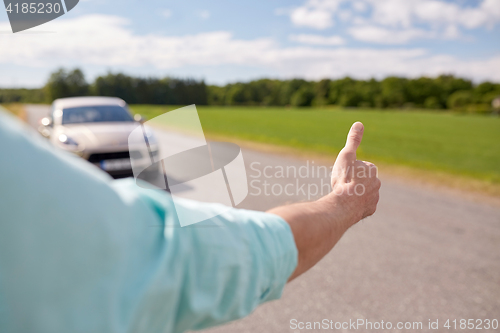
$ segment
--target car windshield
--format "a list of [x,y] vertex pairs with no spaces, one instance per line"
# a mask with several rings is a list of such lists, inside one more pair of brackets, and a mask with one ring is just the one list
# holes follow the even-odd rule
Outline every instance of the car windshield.
[[89,123],[90,122],[132,122],[134,120],[130,113],[123,107],[116,105],[103,105],[101,106],[88,106],[68,108],[63,109],[62,124]]

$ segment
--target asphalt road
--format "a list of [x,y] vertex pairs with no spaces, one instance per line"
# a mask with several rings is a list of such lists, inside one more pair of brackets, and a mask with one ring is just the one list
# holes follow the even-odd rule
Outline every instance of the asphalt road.
[[[365,320],[376,326],[376,322],[391,322],[394,331],[429,331],[429,321],[439,320],[439,329],[432,331],[453,331],[453,319],[459,325],[461,319],[500,319],[500,207],[471,201],[455,194],[424,187],[417,187],[395,179],[381,171],[382,185],[379,206],[375,215],[360,222],[348,231],[333,250],[314,268],[288,285],[281,300],[264,304],[249,317],[206,332],[313,332],[328,331],[324,329],[299,330],[292,322],[320,322],[325,319],[334,323]],[[249,195],[238,207],[257,210],[266,210],[275,206],[314,198],[315,184],[327,191],[328,178],[320,168],[320,177],[312,175],[313,162],[243,149],[243,153],[251,186]],[[33,126],[47,111],[46,107],[28,106],[28,120]],[[399,330],[394,328],[398,322],[422,322],[422,329]],[[375,330],[361,326],[356,330],[351,328],[330,331],[388,331],[383,329]],[[289,170],[289,177],[275,176],[282,168]],[[302,170],[301,176],[293,177],[293,171],[307,165]],[[156,130],[160,143],[167,133]],[[267,175],[274,174],[270,179],[261,174],[267,165]],[[448,330],[443,327],[448,318],[452,327]],[[278,193],[286,187],[290,195]]]
[[27,105],[26,108],[27,121],[29,125],[36,129],[40,126],[40,120],[44,117],[48,116],[50,111],[50,108],[45,105]]

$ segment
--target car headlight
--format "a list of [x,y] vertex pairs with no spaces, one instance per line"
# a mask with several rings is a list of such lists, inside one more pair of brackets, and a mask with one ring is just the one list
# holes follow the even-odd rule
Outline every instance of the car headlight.
[[74,146],[78,146],[78,143],[76,141],[69,137],[65,134],[60,134],[58,138],[61,143],[68,145]]

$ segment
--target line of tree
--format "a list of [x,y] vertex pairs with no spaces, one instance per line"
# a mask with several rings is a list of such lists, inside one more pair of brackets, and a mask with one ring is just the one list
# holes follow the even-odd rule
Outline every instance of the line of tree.
[[19,88],[17,89],[0,89],[0,104],[5,103],[43,103],[47,101],[47,99],[43,89],[33,89]]
[[57,98],[76,96],[117,96],[132,104],[159,104],[182,105],[190,104],[209,105],[293,106],[297,107],[335,105],[345,107],[380,108],[411,108],[450,109],[474,112],[492,112],[491,101],[500,95],[500,84],[489,82],[474,84],[469,80],[451,75],[442,75],[435,78],[423,77],[412,79],[397,77],[388,77],[382,80],[358,80],[347,77],[335,80],[308,81],[300,79],[284,80],[261,79],[243,83],[234,83],[223,86],[207,85],[201,80],[169,78],[146,78],[134,77],[119,73],[110,73],[98,77],[91,83],[87,82],[82,71],[78,69],[70,70],[60,69],[51,74],[45,86],[40,89],[0,89],[0,103],[17,102],[50,102]]
[[119,73],[117,74],[109,73],[106,75],[97,77],[92,84],[88,84],[81,70],[77,69],[70,71],[62,69],[52,73],[44,89],[49,99],[53,100],[57,98],[76,96],[112,96],[124,99],[127,103],[134,104],[170,104],[174,105],[193,104],[207,104],[207,88],[204,82],[190,79],[177,79],[168,77],[163,79],[151,78],[142,78],[134,77]]
[[138,78],[119,73],[115,74],[111,73],[97,77],[91,85],[86,81],[83,72],[79,69],[70,70],[60,69],[51,74],[45,86],[40,89],[0,89],[0,103],[49,103],[58,98],[81,96],[112,96],[121,98],[130,104],[158,104],[181,105],[193,104],[206,105],[208,88],[204,82],[191,79],[180,79],[167,77],[162,79],[152,78]]
[[380,81],[374,79],[366,80],[356,80],[348,77],[336,80],[325,79],[317,82],[297,79],[284,81],[264,79],[243,83],[228,84],[222,87],[209,85],[208,104],[215,105],[269,105],[313,106],[336,105],[344,107],[383,108],[416,108],[439,109],[452,109],[465,111],[484,112],[491,111],[491,104],[493,99],[500,96],[500,84],[485,82],[475,85],[469,80],[448,75],[442,75],[435,78],[422,77],[415,79],[396,77],[388,77]]

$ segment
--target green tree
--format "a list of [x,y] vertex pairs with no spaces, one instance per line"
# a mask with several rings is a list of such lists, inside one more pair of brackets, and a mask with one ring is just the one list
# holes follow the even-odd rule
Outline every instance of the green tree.
[[312,105],[319,106],[325,105],[329,104],[329,96],[331,80],[327,79],[323,79],[314,85],[314,95],[315,95],[313,100]]
[[283,81],[283,83],[280,88],[279,95],[279,104],[282,105],[289,105],[293,104],[292,101],[292,96],[304,85],[308,84],[308,82],[302,79],[293,79],[291,80]]
[[407,87],[408,79],[397,77],[388,77],[381,81],[381,99],[379,99],[380,107],[401,107],[410,101],[407,95]]
[[489,82],[483,82],[475,87],[473,91],[474,97],[474,101],[477,103],[482,103],[491,104],[492,100],[500,95],[500,84],[496,84]]
[[349,77],[345,77],[345,78],[337,80],[331,81],[330,83],[329,92],[328,96],[329,104],[335,104],[339,105],[340,103],[341,97],[347,89],[348,90],[352,90],[355,85],[357,81]]
[[45,93],[49,101],[59,98],[81,96],[89,95],[89,86],[86,81],[83,72],[79,69],[75,69],[69,72],[62,68],[51,74],[47,83],[44,88]]
[[491,105],[493,100],[500,97],[500,89],[497,91],[492,91],[487,93],[482,96],[481,101],[483,103],[485,103]]
[[423,106],[427,108],[439,109],[445,106],[440,101],[440,97],[442,93],[442,89],[435,79],[430,78],[426,77],[423,77],[411,80],[408,80],[407,85],[406,91],[407,101],[412,103],[418,106]]
[[473,85],[471,81],[460,78],[457,78],[452,75],[441,75],[435,79],[436,83],[439,87],[440,91],[440,97],[439,95],[440,102],[445,108],[448,104],[448,98],[455,92],[461,90],[467,91],[473,89]]
[[374,107],[376,104],[375,100],[377,96],[381,95],[381,87],[380,82],[372,78],[368,81],[358,81],[356,85],[357,89],[359,92],[359,97],[358,104],[355,106],[362,107]]
[[311,106],[313,100],[315,96],[313,90],[309,87],[305,85],[301,87],[292,95],[291,100],[291,105],[294,106],[298,107]]
[[442,107],[442,106],[437,96],[430,96],[426,98],[424,102],[424,107],[428,109],[441,109]]
[[[500,95],[500,84],[485,82],[475,85],[469,80],[448,75],[442,75],[435,78],[423,77],[412,79],[397,77],[388,77],[380,81],[375,79],[365,80],[358,80],[347,77],[335,80],[325,79],[316,82],[299,79],[284,80],[262,79],[246,82],[231,83],[224,86],[206,85],[204,81],[166,77],[161,79],[133,77],[120,73],[109,73],[97,78],[91,86],[90,92],[95,95],[120,97],[129,103],[187,105],[185,104],[240,105],[283,106],[287,105],[300,106],[340,105],[346,107],[363,107],[398,108],[412,106],[434,109],[448,108],[470,110],[486,110],[496,96]],[[0,89],[0,101],[26,101],[37,100],[46,96],[51,100],[56,98],[85,95],[89,94],[89,86],[85,81],[83,73],[77,69],[68,72],[63,68],[52,74],[42,93],[19,89]]]
[[356,87],[357,86],[351,86],[343,90],[340,97],[338,101],[338,105],[345,107],[356,107],[363,102],[363,98],[360,92]]
[[450,95],[448,99],[447,105],[449,109],[461,110],[465,110],[466,107],[473,102],[473,95],[471,91],[467,90],[459,90]]
[[237,83],[229,86],[225,97],[225,103],[228,105],[242,105],[246,104],[249,100],[249,93],[248,89],[245,89],[245,85],[241,83]]
[[92,91],[94,95],[101,96],[117,97],[122,99],[129,103],[137,103],[136,87],[136,83],[132,77],[119,73],[117,74],[109,73],[104,76],[99,76],[94,82],[92,86]]
[[224,105],[226,92],[226,88],[224,87],[217,86],[213,85],[209,85],[208,87],[207,85],[208,104],[211,105]]

